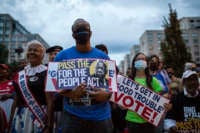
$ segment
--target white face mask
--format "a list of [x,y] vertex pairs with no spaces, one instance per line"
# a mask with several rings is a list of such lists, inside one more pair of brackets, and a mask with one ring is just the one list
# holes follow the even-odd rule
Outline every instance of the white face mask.
[[134,65],[137,70],[145,70],[143,69],[147,68],[147,62],[143,60],[138,60],[136,61],[135,61]]

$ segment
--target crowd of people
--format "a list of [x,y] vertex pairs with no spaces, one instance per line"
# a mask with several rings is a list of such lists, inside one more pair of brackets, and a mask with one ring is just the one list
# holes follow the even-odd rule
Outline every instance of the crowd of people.
[[[165,115],[157,127],[154,126],[135,112],[110,101],[112,92],[104,89],[95,89],[95,91],[88,91],[87,86],[83,83],[71,90],[62,89],[58,92],[45,92],[45,85],[48,68],[48,64],[43,64],[43,60],[45,53],[49,55],[49,62],[60,62],[72,59],[89,59],[87,58],[110,60],[107,47],[103,44],[99,44],[92,48],[90,40],[92,33],[89,22],[83,19],[76,19],[72,26],[72,36],[75,41],[75,46],[65,49],[58,45],[53,46],[46,50],[41,42],[34,40],[27,43],[26,59],[19,66],[15,74],[9,72],[9,66],[5,64],[0,64],[0,133],[80,133],[84,132],[91,133],[159,133],[193,132],[196,133],[200,132],[200,90],[199,86],[200,72],[199,67],[195,62],[189,61],[185,64],[185,69],[181,77],[176,77],[173,67],[163,63],[159,56],[155,55],[148,56],[143,53],[138,53],[133,57],[131,66],[124,75],[142,85],[170,100],[170,103],[165,105]],[[117,67],[116,68],[116,74],[122,74]],[[91,102],[86,105],[82,102],[86,100]],[[79,99],[79,103],[75,103],[75,99]],[[99,62],[100,67],[104,65],[102,62]],[[104,72],[99,71],[100,75]]]

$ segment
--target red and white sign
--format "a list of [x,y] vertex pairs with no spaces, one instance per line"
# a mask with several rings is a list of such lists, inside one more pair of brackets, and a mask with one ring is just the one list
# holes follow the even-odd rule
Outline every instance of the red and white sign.
[[12,94],[14,91],[14,86],[12,81],[7,81],[2,83],[1,82],[0,89],[0,97],[1,95]]
[[160,95],[145,87],[122,75],[118,75],[117,79],[118,87],[118,91],[113,93],[110,100],[126,108],[135,112],[150,123],[151,123],[156,126],[158,126],[159,123],[162,118],[162,117],[165,112],[164,105],[165,103],[169,103],[169,100]]

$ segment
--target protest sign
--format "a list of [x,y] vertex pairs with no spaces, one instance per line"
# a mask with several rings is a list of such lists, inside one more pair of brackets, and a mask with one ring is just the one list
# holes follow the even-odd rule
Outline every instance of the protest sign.
[[117,89],[116,70],[116,66],[115,61],[110,60],[96,59],[74,59],[70,60],[67,60],[63,62],[49,62],[48,67],[47,79],[46,86],[46,91],[51,91],[49,92],[58,91],[61,89],[72,89],[76,87],[82,83],[86,84],[87,88],[103,88],[112,91],[116,91]]
[[11,94],[14,92],[14,88],[13,83],[12,81],[5,81],[7,82],[3,82],[0,87],[0,96],[4,95]]
[[124,76],[120,75],[118,75],[117,80],[118,85],[118,89],[116,93],[115,91],[112,95],[110,100],[120,105],[137,113],[138,114],[143,118],[149,122],[156,126],[158,125],[165,111],[164,108],[164,103],[169,103],[169,100],[156,93],[149,89],[143,86]]

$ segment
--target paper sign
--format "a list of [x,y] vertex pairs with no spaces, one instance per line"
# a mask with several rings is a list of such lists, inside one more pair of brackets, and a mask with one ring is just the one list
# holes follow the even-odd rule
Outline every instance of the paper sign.
[[14,92],[14,88],[13,83],[12,81],[7,81],[3,83],[2,83],[0,87],[0,96],[4,95],[11,94]]
[[156,93],[149,89],[143,86],[124,76],[120,75],[118,75],[117,80],[118,86],[118,90],[112,94],[110,101],[111,99],[111,101],[116,103],[137,113],[138,114],[143,118],[149,122],[156,126],[158,125],[165,111],[164,108],[164,103],[169,103],[169,100]]
[[72,60],[68,60],[64,62],[50,62],[48,65],[48,69],[46,87],[46,91],[57,91],[61,89],[72,89],[76,87],[82,83],[86,84],[87,88],[103,88],[111,91],[115,91],[117,90],[116,69],[115,61],[110,60],[96,59],[74,59]]

